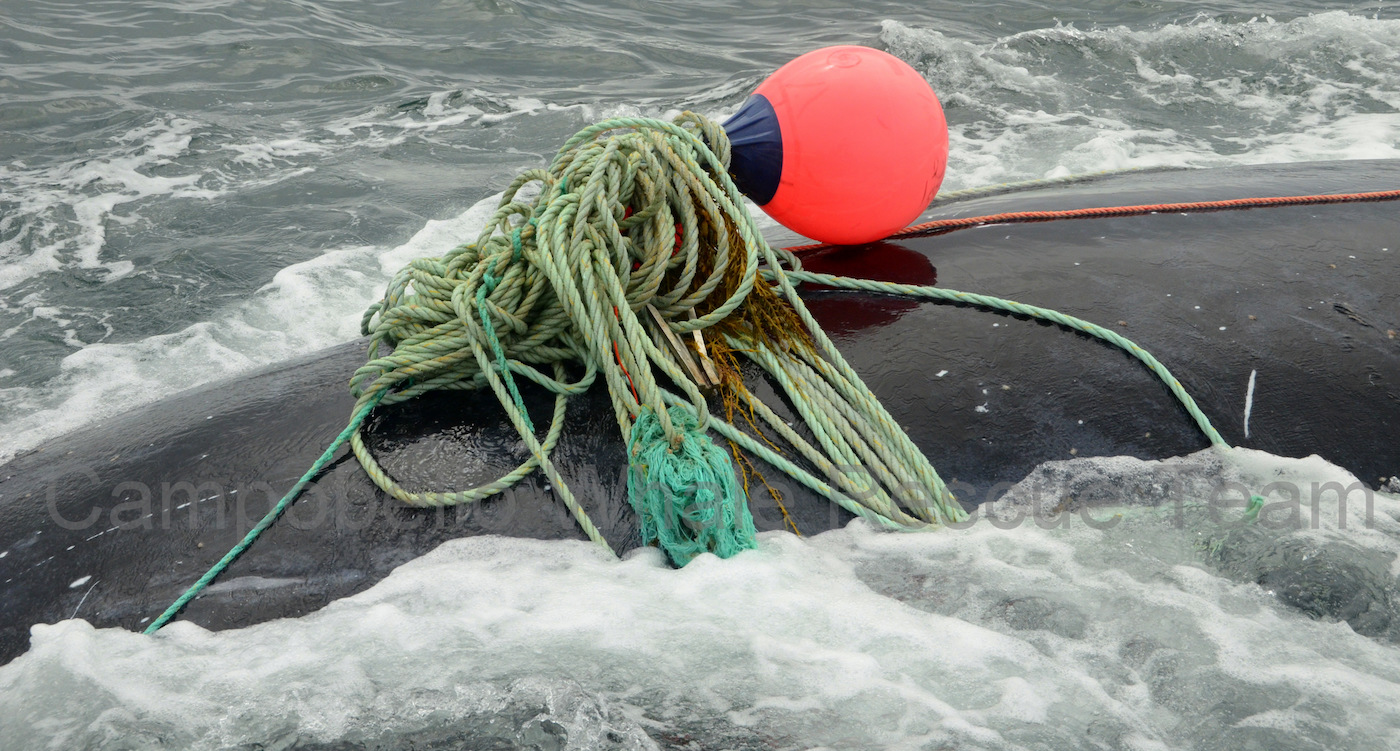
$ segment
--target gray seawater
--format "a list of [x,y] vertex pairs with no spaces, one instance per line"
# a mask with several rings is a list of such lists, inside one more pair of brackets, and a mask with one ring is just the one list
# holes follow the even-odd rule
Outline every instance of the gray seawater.
[[[0,459],[124,408],[354,337],[359,315],[401,263],[474,235],[486,200],[523,169],[540,165],[574,130],[609,115],[730,114],[769,71],[812,47],[849,42],[884,48],[923,71],[945,104],[953,143],[946,189],[1118,168],[1400,157],[1400,16],[1389,3],[1097,2],[582,2],[417,0],[353,2],[0,0]],[[1188,530],[995,530],[919,540],[872,535],[857,526],[804,543],[776,534],[743,563],[673,573],[645,555],[616,565],[572,546],[479,541],[446,547],[367,592],[306,619],[215,635],[178,623],[161,643],[72,621],[38,630],[33,652],[0,672],[0,748],[1149,748],[1400,748],[1400,605],[1394,601],[1399,508],[1380,497],[1376,529],[1338,528],[1243,542],[1239,556],[1207,556]],[[1364,618],[1339,610],[1315,619],[1253,583],[1255,562],[1342,548],[1369,592]],[[1349,478],[1324,465],[1252,456],[1241,468],[1198,457],[1187,465],[1198,479],[1227,475]],[[1150,477],[1160,466],[1107,461],[1068,464],[1071,476]]]
[[0,0],[0,435],[0,458],[118,409],[354,336],[354,323],[415,235],[443,220],[463,225],[414,247],[427,253],[474,231],[462,215],[524,168],[540,165],[576,129],[609,115],[664,115],[687,107],[717,117],[731,113],[768,72],[807,49],[850,42],[885,48],[925,72],[946,106],[953,142],[946,189],[1124,167],[1400,156],[1400,22],[1389,6],[1167,2],[1007,2],[590,3],[405,0],[398,2],[67,2]]

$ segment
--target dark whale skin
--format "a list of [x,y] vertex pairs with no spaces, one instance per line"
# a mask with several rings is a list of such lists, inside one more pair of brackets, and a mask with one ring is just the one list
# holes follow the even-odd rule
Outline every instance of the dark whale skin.
[[[809,269],[980,292],[1051,308],[1115,328],[1157,356],[1176,375],[1229,442],[1288,456],[1319,454],[1372,484],[1400,468],[1400,202],[1373,202],[993,226],[805,254]],[[232,546],[323,450],[349,417],[348,375],[363,361],[363,344],[356,341],[230,381],[194,390],[48,442],[0,468],[0,664],[27,649],[30,625],[79,616],[100,627],[142,628]],[[879,295],[812,289],[805,299],[842,351],[969,506],[991,499],[1045,460],[1104,454],[1156,458],[1192,452],[1208,445],[1182,408],[1141,364],[1102,342],[1057,327],[955,305],[923,303]],[[576,540],[582,534],[537,473],[505,495],[465,509],[412,510],[384,497],[349,455],[339,458],[286,516],[180,617],[217,630],[303,614],[364,588],[447,539],[479,533]],[[1125,175],[947,204],[924,219],[1012,211],[1394,189],[1400,186],[1400,161],[1354,161]],[[461,489],[496,477],[523,459],[523,447],[490,394],[450,393],[380,410],[371,420],[369,444],[389,472],[410,489]],[[619,552],[637,545],[635,518],[625,500],[625,455],[602,387],[572,402],[556,461],[602,532]],[[803,534],[845,525],[851,516],[765,467]],[[750,502],[760,530],[785,524],[775,502],[756,490]],[[749,385],[788,418],[793,414],[762,378],[752,373]],[[526,397],[537,425],[547,422],[551,399],[527,388]],[[1251,370],[1257,377],[1247,439],[1242,418]]]

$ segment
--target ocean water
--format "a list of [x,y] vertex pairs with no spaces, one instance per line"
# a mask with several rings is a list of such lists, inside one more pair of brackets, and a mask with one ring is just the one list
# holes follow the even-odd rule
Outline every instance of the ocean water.
[[[473,237],[493,196],[521,169],[538,166],[577,128],[611,115],[730,114],[771,69],[815,46],[852,42],[887,49],[925,74],[944,103],[953,143],[945,189],[1109,169],[1400,157],[1400,14],[1388,3],[1089,2],[584,2],[413,0],[377,3],[233,0],[78,2],[0,0],[0,459],[144,401],[353,338],[361,312],[402,263]],[[305,619],[215,635],[178,623],[159,642],[70,622],[38,629],[32,653],[0,671],[0,748],[1101,748],[1400,748],[1400,631],[1393,501],[1377,495],[1370,525],[1332,521],[1308,532],[1215,544],[1198,529],[1147,517],[1108,530],[977,527],[968,534],[911,538],[871,534],[858,526],[805,541],[774,534],[742,561],[670,572],[648,556],[607,563],[582,546],[478,540],[447,546],[365,593]],[[1351,606],[1248,584],[1260,561],[1310,555],[1356,589]],[[1224,463],[1211,455],[1184,460],[1193,477],[1322,477],[1351,484],[1335,467],[1255,456]],[[1069,477],[1148,477],[1167,465],[1099,461],[1060,467]]]

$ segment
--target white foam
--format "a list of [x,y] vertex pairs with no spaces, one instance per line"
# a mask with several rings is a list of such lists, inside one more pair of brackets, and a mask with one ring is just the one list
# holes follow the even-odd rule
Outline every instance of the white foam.
[[[16,747],[83,746],[118,737],[132,746],[159,743],[187,748],[328,743],[399,746],[414,738],[501,738],[525,746],[547,728],[560,748],[655,748],[646,734],[696,738],[705,747],[725,747],[740,738],[784,747],[879,748],[1074,748],[1091,739],[1109,748],[1277,747],[1281,741],[1376,749],[1400,743],[1400,648],[1287,608],[1259,586],[1222,577],[1202,562],[1194,528],[1181,529],[1148,514],[1109,530],[1025,523],[1008,530],[987,523],[925,535],[875,533],[862,523],[804,540],[785,533],[763,534],[760,549],[724,562],[706,555],[676,572],[648,548],[617,562],[585,542],[547,542],[486,537],[450,541],[371,588],[305,617],[216,633],[178,621],[155,638],[75,621],[34,627],[32,650],[0,670],[0,718]],[[1111,478],[1123,487],[1166,470],[1183,469],[1196,480],[1354,480],[1318,459],[1286,460],[1257,452],[1207,453],[1165,464],[1117,457],[1060,464],[1066,483]],[[1376,553],[1400,551],[1400,501],[1382,496],[1375,528],[1328,528],[1348,545]]]
[[499,194],[482,200],[455,218],[430,221],[407,242],[394,248],[348,247],[281,269],[270,282],[245,301],[182,330],[128,343],[87,345],[63,359],[60,374],[39,387],[1,389],[13,417],[6,426],[9,437],[0,451],[0,460],[77,427],[183,390],[355,338],[363,310],[381,295],[391,275],[414,257],[436,255],[462,242],[473,240],[500,199]]
[[283,138],[266,142],[238,143],[225,144],[221,147],[234,152],[238,155],[234,159],[235,163],[263,166],[298,157],[322,155],[330,150],[326,145],[311,142],[301,138]]
[[471,122],[498,123],[521,116],[552,112],[574,111],[580,114],[580,121],[593,115],[594,110],[586,105],[561,105],[530,97],[500,95],[476,89],[439,91],[430,95],[421,107],[403,109],[386,106],[376,107],[366,113],[336,120],[324,126],[325,130],[357,148],[370,147],[380,148],[399,145],[411,139],[423,139],[444,128],[454,128]]
[[[200,185],[200,173],[171,176],[151,175],[150,169],[168,164],[187,150],[197,123],[181,118],[161,118],[126,133],[116,151],[102,158],[81,158],[54,165],[30,168],[20,162],[0,167],[0,186],[6,188],[5,201],[13,203],[0,218],[0,235],[9,236],[0,243],[0,290],[8,289],[33,276],[71,264],[82,269],[103,269],[107,280],[128,276],[135,266],[128,260],[102,258],[107,222],[133,222],[135,213],[117,214],[118,207],[155,196],[208,199],[220,193]],[[62,217],[71,212],[71,220]]]
[[1400,60],[1393,52],[1400,44],[1400,21],[1369,18],[1341,10],[1279,22],[1266,17],[1240,23],[1207,17],[1149,28],[1108,27],[1080,30],[1069,24],[1024,32],[986,43],[953,38],[940,32],[895,21],[884,21],[880,38],[885,47],[925,73],[944,102],[949,114],[951,150],[946,188],[953,189],[1025,179],[1129,168],[1238,164],[1339,159],[1396,158],[1400,153]]

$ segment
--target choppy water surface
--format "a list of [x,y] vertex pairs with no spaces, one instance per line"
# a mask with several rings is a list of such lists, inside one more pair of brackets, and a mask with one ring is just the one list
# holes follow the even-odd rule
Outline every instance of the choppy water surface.
[[1004,0],[974,7],[958,3],[834,3],[280,2],[59,2],[7,0],[0,5],[0,348],[0,457],[119,408],[353,336],[356,317],[402,257],[439,248],[475,230],[468,220],[415,249],[393,252],[433,222],[452,222],[523,168],[540,165],[570,133],[591,121],[618,114],[662,115],[687,107],[718,117],[733,111],[768,72],[800,52],[829,43],[859,43],[885,48],[925,72],[946,105],[953,141],[947,188],[1123,167],[1400,156],[1400,24],[1386,6],[1358,4],[1341,11],[1301,2],[1265,15],[1249,4],[1086,3],[1064,8]]
[[[947,188],[1124,167],[1400,157],[1400,22],[1389,4],[1293,2],[1264,11],[1248,3],[908,3],[454,2],[59,2],[0,0],[0,434],[0,459],[118,409],[353,337],[360,312],[402,262],[474,236],[483,201],[589,121],[620,114],[663,116],[685,107],[724,117],[776,66],[815,46],[850,42],[884,48],[924,72],[945,104],[953,142]],[[1339,581],[1359,581],[1370,621],[1340,606],[1320,614],[1249,582],[1248,561],[1210,556],[1173,531],[1182,553],[1134,553],[1120,531],[980,527],[967,535],[911,539],[846,530],[803,543],[777,534],[744,561],[671,574],[647,557],[614,565],[573,546],[474,541],[448,547],[359,597],[305,620],[215,636],[178,624],[161,644],[72,622],[39,631],[32,654],[0,672],[0,747],[248,747],[267,738],[300,749],[412,741],[422,747],[684,747],[1133,748],[1380,748],[1396,740],[1400,655],[1380,614],[1395,613],[1393,531],[1343,532]]]

